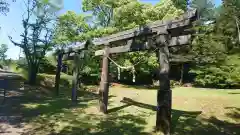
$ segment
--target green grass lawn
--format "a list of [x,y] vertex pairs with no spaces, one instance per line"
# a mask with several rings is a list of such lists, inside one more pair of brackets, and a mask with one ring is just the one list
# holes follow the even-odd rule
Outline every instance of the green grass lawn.
[[[104,115],[98,112],[98,105],[97,94],[89,92],[79,92],[79,103],[76,105],[72,105],[69,96],[62,96],[57,98],[51,97],[40,98],[33,101],[27,100],[21,104],[21,111],[24,117],[24,121],[26,124],[26,135],[46,135],[50,134],[67,135],[104,135],[108,134],[115,135],[130,135],[153,134],[153,130],[155,123],[155,112],[150,108],[156,104],[156,90],[151,89],[135,88],[119,86],[110,88],[109,107],[109,115]],[[172,128],[172,135],[240,135],[240,90],[220,90],[210,89],[188,88],[174,88],[173,93]],[[135,104],[126,104],[121,102],[123,97],[130,98],[135,101]],[[71,90],[69,87],[69,95]]]

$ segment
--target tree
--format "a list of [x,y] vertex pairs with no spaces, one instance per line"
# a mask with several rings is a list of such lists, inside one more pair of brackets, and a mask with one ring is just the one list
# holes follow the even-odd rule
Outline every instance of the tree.
[[[195,84],[206,87],[211,87],[230,88],[235,86],[239,86],[239,64],[238,66],[239,61],[235,57],[235,53],[239,53],[238,32],[237,21],[235,21],[239,19],[239,2],[234,0],[224,0],[223,5],[213,9],[213,4],[206,4],[211,2],[203,1],[195,1],[195,5],[199,5],[200,12],[199,16],[201,25],[196,26],[195,29],[197,32],[193,41],[192,46],[191,54],[193,54],[194,62],[196,62],[194,67],[191,68],[191,72],[196,75],[195,80]],[[206,23],[210,21],[215,23]]]
[[53,39],[55,44],[57,44],[56,48],[62,48],[62,49],[68,45],[73,43],[74,42],[80,42],[88,39],[89,38],[86,33],[90,30],[90,27],[88,23],[87,23],[89,20],[89,16],[81,15],[77,15],[75,12],[69,11],[64,14],[58,17],[58,19],[56,29],[54,33],[54,37]]
[[5,44],[1,44],[0,47],[0,60],[3,61],[5,60],[7,56],[6,55],[7,49],[8,51],[8,46]]
[[[9,0],[0,0],[0,13],[4,14],[5,16],[8,11],[9,13]],[[17,0],[12,0],[12,2],[15,2]]]
[[189,1],[191,0],[172,0],[174,5],[175,5],[175,7],[184,11],[188,10],[187,9],[188,4],[189,6]]
[[119,7],[133,1],[138,1],[136,0],[83,0],[82,4],[83,6],[83,11],[92,11],[93,14],[96,18],[97,23],[96,24],[102,27],[106,27],[110,26],[113,20],[112,20],[113,18],[114,8]]
[[204,22],[213,20],[214,18],[215,13],[214,12],[214,3],[213,5],[212,0],[192,0],[190,3],[190,7],[193,8],[197,9],[198,13],[198,19],[201,20],[201,23],[205,23]]
[[15,45],[23,49],[28,65],[28,73],[29,77],[28,77],[30,85],[31,84],[35,84],[40,62],[44,57],[47,51],[53,46],[52,41],[54,25],[52,25],[53,22],[55,18],[55,12],[59,9],[53,9],[53,7],[47,3],[49,1],[27,0],[26,5],[26,14],[23,19],[22,23],[24,30],[22,34],[20,36],[22,37],[22,41],[20,43],[16,42],[10,37],[10,39],[14,45]]
[[224,0],[223,3],[222,8],[222,12],[221,12],[219,17],[217,20],[217,28],[216,28],[218,33],[221,33],[225,40],[225,44],[228,49],[228,50],[232,50],[236,48],[236,47],[239,48],[240,41],[239,37],[240,33],[239,33],[240,15],[240,1],[238,0]]

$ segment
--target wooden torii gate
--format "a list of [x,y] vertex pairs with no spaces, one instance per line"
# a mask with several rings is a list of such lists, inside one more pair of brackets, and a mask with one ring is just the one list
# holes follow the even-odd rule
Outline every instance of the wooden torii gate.
[[[85,53],[84,50],[86,50],[88,46],[89,42],[90,41],[87,41],[83,43],[73,43],[77,45],[75,45],[66,49],[58,50],[57,55],[57,65],[55,79],[55,85],[56,95],[59,95],[59,88],[60,78],[62,66],[62,61],[65,60],[72,60],[77,61],[79,57],[80,58],[84,58]],[[77,100],[77,86],[79,85],[78,76],[78,71],[79,69],[74,65],[73,70],[72,87],[72,94],[71,98],[73,102],[76,102]],[[75,63],[74,63],[73,64],[77,64]]]
[[99,101],[100,105],[100,112],[107,113],[108,100],[109,86],[109,60],[110,54],[116,53],[131,52],[136,51],[151,50],[158,49],[157,54],[160,67],[160,76],[159,80],[160,84],[160,87],[157,93],[157,104],[156,125],[156,129],[162,131],[165,135],[169,135],[170,133],[172,101],[172,93],[170,89],[169,70],[169,47],[173,47],[178,46],[190,44],[191,40],[191,35],[193,31],[189,30],[192,26],[192,22],[197,19],[197,12],[194,8],[181,16],[169,21],[158,21],[151,23],[139,28],[132,29],[101,38],[93,42],[96,45],[104,45],[104,49],[95,52],[95,56],[103,56],[102,65],[102,69],[100,86],[99,93],[100,97]]

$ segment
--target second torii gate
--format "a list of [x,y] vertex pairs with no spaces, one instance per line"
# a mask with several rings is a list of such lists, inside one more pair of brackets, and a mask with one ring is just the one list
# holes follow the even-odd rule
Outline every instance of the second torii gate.
[[189,30],[192,26],[192,22],[196,20],[197,15],[197,11],[194,9],[187,12],[181,16],[173,20],[165,21],[158,21],[154,22],[142,27],[121,32],[105,37],[99,39],[93,42],[96,45],[103,45],[105,46],[103,50],[99,50],[95,52],[96,57],[97,56],[103,55],[102,66],[101,80],[99,92],[100,97],[99,101],[100,105],[100,112],[107,113],[108,98],[109,88],[109,54],[118,53],[138,51],[158,49],[157,55],[160,66],[160,76],[159,80],[160,84],[160,87],[157,94],[157,109],[156,126],[157,130],[161,130],[165,135],[169,135],[170,133],[172,101],[172,92],[170,89],[170,81],[168,76],[170,67],[169,64],[169,58],[170,56],[169,51],[169,47],[173,47],[178,46],[190,44],[191,40],[191,35],[193,31]]
[[79,83],[79,79],[78,74],[79,76],[79,70],[77,66],[77,62],[79,59],[83,59],[85,54],[84,50],[87,50],[89,42],[90,41],[85,41],[87,42],[79,43],[80,42],[71,43],[75,45],[73,45],[67,49],[62,49],[57,51],[57,65],[55,79],[55,85],[56,95],[59,95],[59,88],[60,78],[62,67],[62,61],[65,60],[74,60],[73,74],[72,81],[72,94],[71,98],[73,102],[76,102],[77,100],[77,90]]

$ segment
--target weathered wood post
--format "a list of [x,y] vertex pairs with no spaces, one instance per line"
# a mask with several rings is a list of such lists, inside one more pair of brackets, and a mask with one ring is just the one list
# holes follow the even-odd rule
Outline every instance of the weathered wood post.
[[76,103],[77,101],[77,96],[78,82],[78,64],[77,66],[78,62],[78,58],[77,54],[74,54],[74,59],[73,57],[74,61],[73,65],[74,64],[73,70],[72,85],[72,94],[71,98],[73,103]]
[[5,103],[6,99],[7,86],[9,85],[9,80],[7,79],[5,79],[4,90],[4,94],[3,105]]
[[183,85],[183,81],[184,73],[184,63],[182,63],[181,66],[181,71],[180,84]]
[[0,79],[0,89],[3,90],[3,99],[1,103],[2,104],[4,104],[6,99],[6,94],[7,88],[8,82],[7,84],[7,79]]
[[160,88],[157,93],[157,105],[156,124],[156,129],[161,131],[165,134],[163,135],[170,135],[171,117],[172,96],[172,93],[170,89],[169,70],[170,70],[169,61],[169,56],[168,41],[168,37],[169,35],[165,34],[167,35],[159,35],[156,40],[159,47],[159,51],[157,54],[160,66],[160,74],[159,78]]
[[57,66],[55,80],[55,85],[56,95],[59,95],[59,88],[60,78],[62,63],[62,59],[63,55],[64,54],[60,53],[59,52],[57,62]]
[[102,111],[105,115],[107,112],[108,99],[109,87],[109,59],[108,61],[109,53],[109,48],[108,44],[106,45],[105,46],[104,53],[102,63],[102,68],[101,79],[99,93],[99,107],[101,113]]

